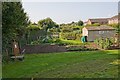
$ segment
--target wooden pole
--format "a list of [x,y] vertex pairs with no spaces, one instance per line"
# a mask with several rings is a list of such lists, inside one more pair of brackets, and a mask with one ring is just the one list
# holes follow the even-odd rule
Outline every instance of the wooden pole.
[[6,49],[6,56],[7,64],[9,62],[9,58],[8,49]]
[[33,80],[33,77],[30,79]]
[[16,49],[15,48],[16,42],[14,40],[13,45],[13,51],[15,58],[15,62],[16,60]]

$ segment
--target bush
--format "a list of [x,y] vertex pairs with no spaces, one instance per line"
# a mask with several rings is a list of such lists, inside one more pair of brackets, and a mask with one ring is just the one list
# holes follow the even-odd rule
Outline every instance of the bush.
[[99,45],[101,49],[107,49],[114,43],[114,39],[112,38],[108,38],[102,39],[104,38],[98,38],[100,39],[96,39],[94,42],[98,45]]
[[80,32],[76,31],[74,32],[63,32],[65,33],[61,32],[60,34],[60,38],[67,40],[80,40],[80,39],[82,35],[80,35]]
[[47,37],[49,36],[46,37],[42,39],[39,39],[31,42],[31,45],[36,45],[44,43],[53,43],[54,42],[51,37]]
[[99,39],[97,39],[94,41],[98,46],[99,44]]
[[37,45],[42,43],[43,42],[39,39],[35,41],[33,41],[29,44],[33,45]]
[[42,43],[53,43],[54,42],[53,39],[49,36],[45,37],[42,41]]
[[61,40],[59,39],[55,39],[54,42],[57,43],[61,42]]
[[68,47],[67,50],[70,51],[93,51],[98,49],[91,48],[87,48],[84,46],[70,46],[72,47]]
[[99,40],[99,43],[98,43],[101,49],[102,48],[103,50],[104,42],[104,41],[101,37]]
[[111,26],[115,28],[117,33],[119,33],[120,31],[120,25],[118,24],[110,24],[107,26]]
[[80,40],[82,36],[82,34],[76,34],[76,40]]

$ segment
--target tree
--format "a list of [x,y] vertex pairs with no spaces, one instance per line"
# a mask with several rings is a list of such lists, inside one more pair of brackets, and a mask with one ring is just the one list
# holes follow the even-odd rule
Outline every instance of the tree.
[[79,20],[78,22],[78,26],[83,26],[83,21]]
[[58,28],[59,26],[54,22],[53,22],[51,18],[48,18],[38,21],[38,25],[47,31],[49,29],[54,27]]
[[2,38],[3,46],[3,50],[7,48],[11,47],[11,43],[13,40],[17,40],[18,41],[24,36],[26,31],[26,27],[28,26],[29,22],[29,18],[28,18],[26,13],[25,13],[23,8],[22,7],[22,3],[20,2],[3,2],[2,5]]
[[35,23],[31,24],[29,24],[27,28],[26,27],[27,31],[32,30],[30,31],[35,30],[40,30],[42,28],[40,27]]

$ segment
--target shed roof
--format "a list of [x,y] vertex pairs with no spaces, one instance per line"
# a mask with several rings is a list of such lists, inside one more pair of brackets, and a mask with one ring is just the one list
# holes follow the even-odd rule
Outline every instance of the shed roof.
[[116,29],[110,26],[90,26],[88,27],[84,27],[88,30],[114,30]]

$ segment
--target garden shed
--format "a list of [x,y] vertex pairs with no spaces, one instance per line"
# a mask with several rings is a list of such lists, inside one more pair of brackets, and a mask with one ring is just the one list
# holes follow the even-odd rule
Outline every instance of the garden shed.
[[108,26],[90,26],[88,27],[84,27],[82,30],[82,36],[87,36],[86,39],[87,37],[87,41],[94,41],[95,39],[102,38],[109,38],[114,37],[116,32],[115,29],[115,28]]

